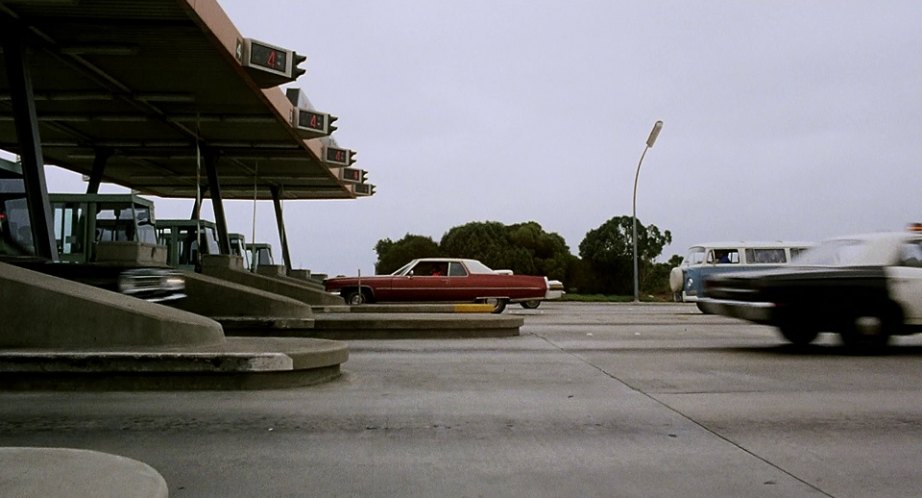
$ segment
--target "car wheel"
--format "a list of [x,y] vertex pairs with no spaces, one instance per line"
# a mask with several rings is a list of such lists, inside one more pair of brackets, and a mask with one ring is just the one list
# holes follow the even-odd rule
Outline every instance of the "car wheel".
[[709,312],[704,308],[702,303],[696,303],[697,308],[704,314],[712,314]]
[[347,305],[360,305],[364,304],[368,302],[367,297],[364,292],[357,289],[353,289],[343,294],[343,297]]
[[540,300],[530,300],[528,301],[524,301],[520,303],[521,307],[527,309],[536,309],[540,306],[541,302]]
[[484,303],[492,305],[493,307],[492,313],[498,314],[503,312],[507,304],[507,300],[502,298],[488,298],[483,300]]
[[882,307],[879,309],[857,312],[840,333],[842,343],[848,348],[860,352],[870,352],[885,347],[889,342],[891,336],[901,321],[900,315],[891,308]]
[[781,334],[787,341],[796,346],[806,346],[813,342],[819,335],[819,330],[812,327],[800,324],[786,324],[779,327],[779,330]]

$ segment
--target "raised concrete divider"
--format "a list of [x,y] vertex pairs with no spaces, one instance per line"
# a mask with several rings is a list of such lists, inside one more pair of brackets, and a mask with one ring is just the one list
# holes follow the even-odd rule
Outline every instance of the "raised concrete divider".
[[305,270],[293,270],[292,274],[288,274],[284,265],[260,265],[257,269],[257,273],[263,275],[300,285],[303,285],[313,289],[325,292],[323,284],[308,277],[303,277]]
[[202,273],[206,275],[276,294],[282,295],[311,305],[342,304],[343,300],[337,296],[331,295],[315,287],[290,278],[276,278],[249,272],[243,268],[242,258],[236,256],[216,255],[203,256]]
[[74,498],[165,498],[169,496],[167,484],[161,474],[148,464],[125,457],[83,449],[22,447],[0,448],[0,496],[9,497]]
[[221,325],[206,317],[75,282],[66,280],[0,262],[0,316],[4,319],[0,330],[0,348],[43,347],[112,347],[166,345],[187,345],[194,346],[220,344],[225,340]]
[[80,350],[0,350],[0,390],[212,390],[267,389],[307,386],[334,379],[340,375],[340,365],[348,360],[348,345],[341,341],[311,338],[251,337],[230,337],[220,345],[192,347],[187,346]]
[[186,298],[169,304],[174,307],[210,317],[283,317],[287,319],[308,320],[314,315],[311,306],[301,301],[216,277],[190,272],[183,272],[186,283]]
[[[340,364],[348,360],[348,346],[345,342],[308,338],[226,338],[219,322],[199,315],[6,264],[0,264],[0,390],[62,389],[69,390],[98,389],[253,389],[304,386],[332,379],[340,375]],[[292,308],[310,314],[310,308],[305,305]]]
[[257,328],[253,329],[228,327],[225,323],[225,333],[229,336],[235,335],[258,336],[270,335],[292,337],[310,337],[340,340],[369,339],[438,339],[518,336],[524,321],[524,317],[486,314],[387,313],[316,313],[312,329],[306,330],[295,327],[277,328],[270,332]]
[[343,305],[321,306],[312,306],[315,312],[320,313],[402,313],[473,313],[488,314],[493,312],[494,306],[490,304],[472,303],[387,303],[381,304]]

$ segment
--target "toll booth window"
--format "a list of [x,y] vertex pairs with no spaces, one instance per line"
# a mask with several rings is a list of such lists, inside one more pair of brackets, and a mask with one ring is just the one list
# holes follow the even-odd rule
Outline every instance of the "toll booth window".
[[9,255],[31,255],[35,253],[33,244],[31,224],[23,182],[20,176],[16,178],[0,178],[0,254]]
[[136,207],[135,209],[137,224],[137,237],[139,242],[150,244],[158,244],[158,239],[157,235],[150,211],[147,207]]
[[179,239],[178,250],[178,264],[183,265],[187,265],[194,264],[197,257],[198,249],[198,243],[195,239],[195,231],[182,230],[177,233]]
[[216,231],[214,227],[202,227],[202,231],[203,235],[206,239],[206,246],[207,250],[206,254],[220,254]]
[[98,211],[96,219],[96,241],[132,241],[136,240],[136,227],[134,213],[132,207],[106,207]]
[[196,240],[196,228],[186,229],[181,228],[177,230],[178,245],[177,243],[178,255],[178,265],[193,265],[198,261],[199,244]]
[[84,204],[71,202],[64,203],[56,203],[53,205],[54,227],[54,232],[58,250],[61,255],[83,254],[85,252],[84,241],[84,234],[86,219]]
[[448,275],[454,277],[460,277],[467,276],[467,271],[461,263],[455,262],[449,262],[449,271]]
[[244,243],[242,239],[235,237],[230,237],[230,245],[231,255],[239,256],[243,256],[245,252],[243,245]]
[[272,256],[270,251],[266,248],[257,248],[256,253],[257,261],[258,265],[272,265],[274,264]]

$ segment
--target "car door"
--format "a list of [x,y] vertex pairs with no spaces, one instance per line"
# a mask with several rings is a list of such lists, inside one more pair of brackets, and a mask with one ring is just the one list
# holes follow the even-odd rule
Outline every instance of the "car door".
[[450,262],[448,274],[449,275],[450,301],[469,301],[479,297],[478,292],[481,292],[476,288],[477,278],[469,272],[461,262],[454,261]]
[[887,268],[890,296],[901,305],[907,324],[922,325],[922,238],[914,238],[905,241],[900,249],[899,261],[897,265]]
[[445,301],[450,300],[449,291],[449,278],[447,274],[447,264],[443,262],[420,261],[406,275],[394,278],[391,286],[392,300],[397,301]]

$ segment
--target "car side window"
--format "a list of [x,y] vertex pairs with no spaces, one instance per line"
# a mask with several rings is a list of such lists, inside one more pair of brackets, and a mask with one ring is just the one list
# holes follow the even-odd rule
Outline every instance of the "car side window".
[[453,277],[460,277],[467,276],[467,272],[463,265],[457,262],[450,262],[449,265],[449,271],[448,276]]
[[922,241],[907,241],[901,246],[900,261],[900,266],[918,267],[922,268]]
[[431,262],[420,262],[413,268],[412,273],[413,275],[418,277],[431,276],[443,276],[447,274],[447,269],[445,263]]

